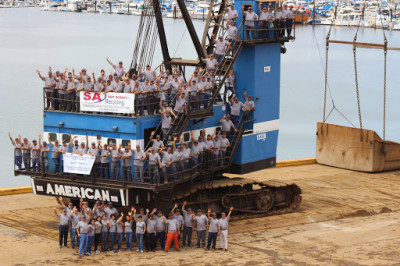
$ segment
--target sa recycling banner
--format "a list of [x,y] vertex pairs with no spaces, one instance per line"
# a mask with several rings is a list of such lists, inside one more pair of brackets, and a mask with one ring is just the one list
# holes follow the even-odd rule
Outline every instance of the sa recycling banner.
[[63,153],[63,170],[65,173],[69,173],[80,174],[89,175],[93,166],[95,160],[95,156],[93,156],[85,154],[82,155],[69,153],[65,153],[64,155]]
[[119,113],[123,113],[127,114],[134,113],[134,99],[135,95],[127,93],[103,93],[82,91],[80,93],[80,111],[100,112]]

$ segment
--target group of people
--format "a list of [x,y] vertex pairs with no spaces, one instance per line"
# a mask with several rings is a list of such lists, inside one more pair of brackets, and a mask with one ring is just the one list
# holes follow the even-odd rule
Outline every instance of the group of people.
[[[287,33],[287,37],[291,36],[293,21],[294,11],[292,6],[283,5],[283,10],[281,6],[275,5],[262,6],[260,1],[258,6],[260,15],[257,15],[253,10],[253,6],[248,6],[246,10],[246,5],[242,5],[243,23],[246,35],[245,34],[245,39],[264,39],[284,37]],[[233,4],[228,11],[228,32],[230,27],[234,27],[236,18],[238,20],[238,13]],[[256,28],[255,21],[258,21],[258,27]]]
[[[166,183],[183,176],[187,172],[196,172],[206,168],[223,166],[226,162],[226,155],[232,143],[231,133],[238,131],[240,112],[243,112],[243,119],[248,121],[250,112],[254,110],[255,106],[251,96],[246,97],[246,91],[243,95],[244,103],[239,100],[234,93],[230,99],[230,114],[223,116],[220,121],[221,130],[215,130],[213,134],[205,135],[204,129],[196,140],[192,131],[189,143],[183,141],[183,135],[179,139],[175,135],[172,146],[165,146],[161,136],[165,136],[173,123],[172,116],[176,117],[170,106],[163,108],[161,112],[161,135],[155,135],[154,130],[151,134],[149,147],[146,151],[139,145],[132,149],[130,142],[125,148],[121,144],[117,147],[116,143],[104,144],[100,141],[89,144],[87,135],[86,142],[79,143],[76,136],[69,135],[69,141],[64,140],[60,143],[58,139],[52,141],[49,134],[47,143],[40,135],[38,142],[35,138],[31,143],[26,137],[22,140],[21,136],[13,139],[9,131],[9,137],[14,149],[14,161],[19,170],[39,172],[45,173],[49,171],[49,159],[51,158],[53,166],[53,172],[57,174],[63,174],[63,154],[70,153],[82,155],[87,154],[95,157],[91,173],[94,178],[103,178],[116,180],[121,178],[127,181],[135,181],[143,183],[145,179],[145,173],[151,183]],[[133,165],[135,176],[131,174]]]
[[[234,208],[231,207],[228,214],[221,212],[221,218],[217,219],[216,213],[208,209],[207,215],[203,214],[202,210],[198,209],[196,213],[190,208],[186,208],[187,202],[183,202],[181,211],[176,203],[172,210],[165,217],[162,210],[156,209],[150,210],[131,208],[130,213],[118,212],[111,202],[106,205],[101,198],[90,208],[88,203],[81,199],[80,206],[74,206],[70,202],[67,207],[60,196],[59,201],[63,208],[63,213],[57,213],[57,207],[53,210],[59,221],[59,248],[68,247],[68,233],[70,237],[71,248],[79,247],[79,256],[96,254],[107,251],[111,252],[122,251],[122,245],[125,238],[126,251],[133,251],[132,242],[133,237],[135,233],[137,244],[136,252],[156,251],[158,242],[162,251],[168,252],[172,245],[178,252],[181,245],[192,247],[192,233],[196,231],[197,237],[197,248],[216,249],[216,241],[219,236],[220,242],[219,249],[228,251],[228,227],[231,214]],[[206,246],[206,234],[208,230],[208,234]]]

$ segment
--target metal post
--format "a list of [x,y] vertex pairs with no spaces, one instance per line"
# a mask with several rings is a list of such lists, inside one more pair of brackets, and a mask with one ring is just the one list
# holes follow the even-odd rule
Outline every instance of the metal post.
[[156,20],[160,43],[162,51],[165,68],[169,70],[172,74],[171,62],[170,64],[171,59],[169,53],[164,27],[162,17],[159,0],[153,0],[153,5],[154,13]]
[[199,58],[204,58],[206,57],[203,49],[200,42],[190,16],[187,10],[184,0],[177,0],[177,2],[181,11],[182,15],[192,40]]

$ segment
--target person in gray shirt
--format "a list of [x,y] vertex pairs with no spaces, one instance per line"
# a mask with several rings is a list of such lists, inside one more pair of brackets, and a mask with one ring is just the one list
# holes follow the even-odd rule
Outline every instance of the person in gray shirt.
[[227,8],[228,1],[227,3],[226,1],[225,5],[225,9],[228,15],[228,17],[227,21],[231,23],[235,23],[235,21],[238,17],[238,12],[239,11],[235,10],[235,5],[233,4],[230,5],[230,8]]
[[154,141],[154,137],[155,131],[152,131],[151,134],[150,138],[150,142],[152,142],[152,149],[156,151],[157,152],[159,152],[164,145],[163,141],[161,140],[160,135],[156,135],[156,139]]
[[[174,219],[178,221],[178,225],[181,233],[182,231],[183,233],[184,225],[184,219],[182,215],[181,216],[181,211],[177,208],[178,206],[179,205],[175,204],[173,209],[171,211],[173,214]],[[180,236],[179,234],[178,239],[180,242]]]
[[124,67],[123,66],[123,62],[121,61],[119,61],[118,66],[112,63],[108,58],[107,56],[106,58],[107,62],[114,68],[115,72],[116,73],[118,78],[120,78],[125,75],[126,71]]
[[78,223],[76,227],[78,236],[80,238],[79,251],[79,255],[81,258],[84,252],[84,255],[90,255],[86,252],[88,241],[88,233],[92,231],[94,229],[89,226],[88,221],[90,221],[91,217],[90,216],[87,220],[86,216],[83,215],[80,222]]
[[121,252],[122,250],[122,245],[124,229],[124,224],[123,220],[124,214],[122,211],[121,214],[116,223],[116,228],[117,244],[118,252]]
[[9,131],[8,134],[8,135],[11,142],[14,147],[14,164],[17,166],[19,170],[22,170],[22,149],[21,136],[18,137],[20,138],[15,138],[15,143]]
[[[172,148],[168,146],[167,151],[160,151],[160,152],[162,156],[162,171],[163,175],[164,183],[168,183],[168,178],[171,172],[171,166],[173,162],[173,159]],[[162,150],[166,148],[167,147],[163,147]]]
[[121,152],[122,147],[122,143],[119,148],[119,152],[121,153],[121,158],[123,170],[123,177],[125,181],[131,181],[132,179],[131,169],[132,163],[132,154],[130,144],[127,147],[126,145],[124,151]]
[[143,222],[143,216],[141,215],[140,214],[137,218],[136,215],[136,209],[133,208],[134,216],[133,216],[135,220],[136,224],[136,229],[137,247],[137,252],[139,252],[143,253],[143,244],[144,236],[146,232],[146,224],[144,220]]
[[61,249],[64,242],[64,247],[68,247],[67,243],[68,239],[68,233],[70,218],[67,214],[67,211],[68,210],[64,209],[62,214],[58,214],[56,208],[54,208],[54,212],[57,217],[58,217],[60,221],[59,226],[59,245]]
[[110,151],[111,157],[111,173],[112,179],[116,180],[119,178],[120,164],[121,153],[120,152],[116,147],[115,143],[112,143],[111,145],[112,147]]
[[125,235],[127,250],[130,251],[132,250],[132,234],[133,236],[132,225],[133,220],[131,217],[132,212],[131,212],[126,216],[126,220],[124,224],[125,231]]
[[141,66],[139,66],[139,75],[143,75],[143,77],[145,80],[154,81],[158,78],[156,73],[155,70],[151,69],[151,66],[149,65],[147,65],[145,70],[143,72]]
[[[155,179],[156,179],[157,184],[160,184],[160,179],[159,168],[162,168],[161,159],[158,152],[156,152],[157,150],[151,147],[150,147],[148,151],[146,152],[146,156],[148,156],[148,160],[149,164],[148,165],[148,169],[150,177],[150,184],[153,184]],[[149,152],[150,150],[150,154]]]
[[262,3],[260,1],[258,6],[260,15],[259,17],[258,32],[258,39],[264,39],[269,37],[268,31],[270,22],[268,21],[272,18],[272,14],[269,12],[268,11],[267,6],[265,6],[261,8]]
[[156,246],[157,227],[157,223],[154,217],[153,213],[152,212],[149,216],[148,213],[147,211],[148,218],[147,221],[146,230],[147,228],[147,241],[144,242],[149,244],[145,245],[148,247],[146,249],[149,251],[155,252]]
[[236,94],[233,94],[232,98],[230,100],[230,104],[231,108],[230,117],[235,127],[238,127],[240,112],[244,105],[243,103],[239,101],[239,100],[236,96]]
[[209,226],[208,229],[209,230],[208,237],[207,249],[210,250],[211,246],[211,242],[213,250],[216,250],[216,240],[218,235],[220,235],[220,232],[219,221],[216,217],[216,213],[214,211],[212,214],[210,208],[208,211]]
[[226,132],[224,132],[223,131],[222,136],[220,139],[221,145],[221,150],[220,148],[221,154],[220,152],[221,160],[221,166],[223,166],[225,162],[226,158],[226,152],[229,146],[230,146],[230,142],[228,138],[227,137]]
[[174,110],[177,114],[178,118],[178,121],[183,115],[183,114],[187,115],[187,111],[186,102],[185,93],[180,89],[176,96],[176,101]]
[[116,236],[116,222],[115,218],[116,214],[112,213],[109,220],[109,230],[110,242],[109,251],[113,253],[115,252],[114,248],[114,244]]
[[221,215],[221,219],[219,219],[219,225],[218,223],[220,235],[220,250],[225,249],[223,250],[228,251],[228,225],[231,214],[234,208],[231,205],[228,215],[226,216],[225,212],[222,212]]
[[230,42],[229,42],[226,40],[224,40],[222,35],[218,37],[220,38],[215,42],[216,50],[215,48],[216,59],[218,63],[220,66],[225,56],[226,50],[229,50],[230,48]]
[[167,228],[167,237],[165,249],[165,252],[168,252],[172,242],[174,242],[175,250],[178,251],[179,251],[179,241],[178,237],[180,233],[180,229],[179,222],[175,219],[173,218],[173,214],[171,213],[169,213],[167,223],[166,222]]
[[107,144],[102,145],[104,146],[99,146],[99,149],[101,149],[101,177],[104,178],[108,179],[110,176],[109,168],[110,160],[110,154],[111,154],[107,145]]
[[242,109],[243,111],[243,117],[244,121],[248,121],[250,118],[250,114],[255,108],[255,104],[253,100],[252,101],[252,97],[250,94],[247,98],[246,96],[246,92],[245,91],[243,95],[244,101],[244,105]]
[[87,150],[87,154],[92,156],[96,158],[95,159],[92,169],[91,174],[92,177],[96,178],[100,177],[101,163],[101,155],[99,149],[101,143],[99,140],[97,147],[95,142],[91,143],[91,145]]
[[107,220],[111,219],[111,217],[114,213],[114,215],[118,215],[118,212],[115,207],[114,208],[112,202],[108,202],[107,207],[106,206],[103,210],[106,215],[107,219]]
[[107,219],[106,214],[103,214],[101,218],[101,251],[103,252],[107,251],[108,231],[111,225],[109,221]]
[[225,104],[226,102],[226,97],[229,91],[232,93],[228,98],[229,102],[233,97],[234,94],[235,96],[235,75],[233,70],[230,70],[228,76],[226,77],[225,84],[225,89],[223,99]]
[[[186,211],[185,208],[187,204],[187,201],[184,201],[183,204],[182,209],[184,221],[183,234],[183,238],[182,245],[185,246],[186,246],[186,242],[189,247],[191,246],[192,235],[194,219],[194,214],[191,209],[192,208],[188,208]],[[187,243],[186,241],[187,238]]]
[[57,139],[54,141],[54,145],[52,142],[50,138],[50,133],[48,136],[48,141],[52,149],[51,153],[52,152],[51,156],[54,164],[54,172],[56,173],[60,173],[60,155],[61,153],[59,143]]
[[171,115],[173,115],[176,120],[176,116],[175,114],[169,106],[168,108],[161,112],[161,129],[163,134],[163,138],[165,138],[166,137],[168,132],[173,124]]
[[39,144],[41,156],[42,171],[45,173],[47,173],[49,168],[49,164],[48,155],[50,151],[50,147],[47,145],[46,141],[41,142],[41,135],[39,135]]
[[233,123],[230,119],[230,115],[228,114],[229,115],[224,115],[222,119],[220,120],[221,126],[221,131],[226,133],[228,139],[231,140],[231,133],[230,133],[232,129],[236,132],[238,131]]
[[213,54],[210,54],[208,58],[201,58],[201,62],[202,60],[205,64],[206,62],[206,70],[211,71],[215,71],[217,66],[218,66],[218,61],[215,59]]
[[144,173],[143,169],[144,161],[146,160],[146,156],[144,151],[142,150],[141,149],[140,145],[136,145],[136,149],[134,151],[133,149],[134,157],[134,164],[136,181],[142,183],[144,183]]
[[101,252],[98,249],[99,244],[101,240],[101,233],[102,229],[101,220],[102,219],[101,216],[97,216],[94,224],[95,228],[94,248],[95,254],[99,254]]
[[249,6],[246,12],[245,9],[244,11],[245,5],[242,5],[242,13],[244,16],[244,23],[246,36],[245,39],[253,40],[252,39],[256,36],[253,36],[253,32],[255,27],[255,25],[254,21],[258,21],[258,16],[253,10],[252,6]]
[[79,222],[82,218],[82,217],[81,213],[80,215],[77,208],[75,207],[73,207],[73,209],[70,213],[71,224],[70,235],[71,247],[74,248],[75,246],[75,240],[77,245],[79,244],[80,240],[77,234],[77,230],[76,229]]
[[231,43],[232,43],[232,41],[237,39],[237,27],[235,26],[235,22],[233,21],[229,21],[231,22],[227,22],[227,29],[228,27],[227,34],[227,41]]
[[205,242],[206,232],[208,220],[207,216],[206,216],[203,214],[201,209],[199,209],[197,210],[197,214],[194,218],[195,220],[193,232],[195,230],[197,230],[197,247],[200,248],[200,244],[201,242],[201,247],[205,248]]
[[44,90],[46,97],[46,106],[45,110],[55,110],[54,105],[54,89],[56,85],[53,75],[51,71],[51,68],[49,68],[48,77],[42,77],[39,70],[37,70],[37,75],[38,73],[39,78],[45,82],[44,86]]
[[156,221],[156,225],[157,235],[155,241],[157,245],[157,243],[158,239],[160,241],[160,245],[162,250],[165,250],[165,234],[166,226],[165,228],[166,223],[166,219],[161,210],[154,209],[151,214],[153,214],[154,218]]
[[31,153],[31,145],[27,138],[24,138],[23,141],[21,149],[22,149],[22,158],[24,165],[25,171],[30,171]]

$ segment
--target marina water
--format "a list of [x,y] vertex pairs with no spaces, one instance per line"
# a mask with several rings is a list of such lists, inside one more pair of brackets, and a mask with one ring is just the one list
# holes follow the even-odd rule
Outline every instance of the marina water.
[[[25,177],[14,178],[13,173],[13,148],[6,133],[10,130],[14,139],[19,134],[30,139],[38,138],[43,129],[42,120],[42,91],[43,83],[36,74],[36,69],[40,70],[43,75],[47,74],[48,67],[52,65],[53,71],[75,68],[76,72],[85,67],[90,73],[98,74],[103,67],[108,72],[112,70],[106,61],[106,55],[114,62],[121,60],[129,67],[134,47],[139,16],[57,12],[44,12],[36,8],[0,9],[0,139],[2,148],[0,152],[0,187],[7,187],[29,185],[29,179]],[[325,38],[329,26],[298,26],[296,28],[296,41],[286,44],[287,52],[282,57],[280,133],[278,147],[278,160],[301,158],[315,156],[315,140],[316,122],[322,120],[324,79],[325,49]],[[382,136],[383,98],[383,50],[357,49],[357,64],[358,68],[363,127],[375,130]],[[328,113],[332,106],[332,97],[336,106],[355,126],[359,126],[355,88],[352,46],[332,44],[329,51],[328,77],[330,90],[327,107]],[[400,52],[389,51],[387,66],[387,100],[386,139],[400,142],[400,74]],[[183,21],[164,18],[164,23],[171,56],[195,60],[196,54]],[[359,29],[358,41],[383,43],[383,30],[368,29]],[[356,28],[333,27],[330,39],[353,41]],[[400,32],[387,31],[386,35],[390,46],[400,47]],[[333,111],[327,122],[349,125],[337,112]],[[157,66],[162,60],[159,44],[155,51],[153,66]],[[193,22],[201,38],[204,22],[195,19]]]

